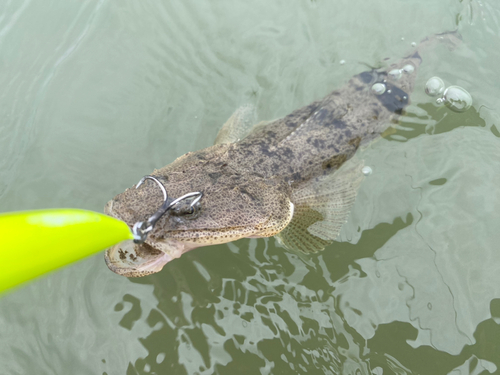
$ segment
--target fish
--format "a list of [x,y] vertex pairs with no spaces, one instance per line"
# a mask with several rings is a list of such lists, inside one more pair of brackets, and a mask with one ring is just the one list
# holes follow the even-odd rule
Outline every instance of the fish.
[[[316,253],[334,242],[347,219],[365,175],[363,173],[364,161],[355,155],[358,149],[380,137],[392,123],[396,123],[410,102],[409,97],[414,88],[418,68],[421,64],[420,49],[437,40],[456,46],[460,38],[457,33],[445,33],[424,40],[411,54],[383,69],[372,69],[357,74],[341,87],[323,98],[296,110],[283,118],[254,124],[252,107],[248,105],[240,107],[221,128],[213,146],[183,155],[168,165],[154,171],[150,174],[157,182],[147,179],[139,188],[134,186],[117,195],[105,205],[105,213],[123,221],[132,228],[136,222],[146,222],[166,200],[172,206],[158,220],[143,243],[125,241],[106,250],[104,260],[111,271],[127,277],[139,277],[158,272],[168,263],[194,248],[231,242],[244,238],[260,238],[274,236],[284,248],[305,253]],[[175,204],[175,199],[191,192],[200,192],[200,196],[187,198]],[[164,188],[166,195],[162,194],[158,184]]]

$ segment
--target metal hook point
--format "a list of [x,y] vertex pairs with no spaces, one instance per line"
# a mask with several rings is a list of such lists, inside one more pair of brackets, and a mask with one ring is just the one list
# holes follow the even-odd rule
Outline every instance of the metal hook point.
[[148,175],[149,176],[144,176],[137,184],[135,188],[137,189],[138,188],[148,179],[153,181],[156,182],[162,191],[164,199],[164,201],[166,201],[168,197],[167,193],[162,183],[156,178],[152,176]]

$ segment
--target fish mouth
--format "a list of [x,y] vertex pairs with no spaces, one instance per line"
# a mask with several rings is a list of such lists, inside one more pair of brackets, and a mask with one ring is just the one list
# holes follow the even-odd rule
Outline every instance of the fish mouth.
[[131,239],[120,243],[106,250],[105,255],[105,260],[106,264],[110,270],[120,275],[127,277],[140,277],[152,274],[161,271],[164,265],[174,259],[166,253],[153,247],[146,243],[136,244]]

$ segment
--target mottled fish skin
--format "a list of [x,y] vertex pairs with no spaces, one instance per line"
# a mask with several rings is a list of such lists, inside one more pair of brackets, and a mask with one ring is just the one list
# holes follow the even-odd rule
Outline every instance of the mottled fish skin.
[[[246,138],[233,146],[232,159],[243,164],[247,160],[253,160],[252,171],[268,177],[280,175],[284,180],[297,183],[315,176],[333,172],[355,153],[360,144],[365,143],[379,136],[408,104],[408,95],[412,91],[417,68],[420,64],[420,58],[416,52],[415,55],[391,66],[389,70],[400,69],[407,65],[411,65],[416,69],[410,74],[405,74],[398,80],[391,79],[386,72],[364,72],[352,78],[342,89],[334,91],[323,99],[293,112],[289,115],[251,134]],[[384,83],[387,89],[382,95],[375,95],[371,89],[374,83]]]
[[[248,136],[235,143],[218,144],[202,150],[185,154],[169,165],[154,171],[151,175],[159,179],[172,199],[190,192],[199,191],[203,193],[197,212],[190,214],[179,212],[169,212],[162,217],[148,237],[146,245],[134,245],[136,250],[121,252],[118,257],[111,248],[106,255],[106,262],[114,272],[127,276],[142,276],[159,270],[167,262],[196,247],[229,242],[246,237],[268,237],[280,233],[291,221],[294,216],[293,192],[306,182],[314,178],[330,175],[354,155],[359,146],[377,138],[402,112],[409,102],[408,98],[413,89],[416,75],[421,59],[417,51],[383,71],[374,70],[356,75],[347,84],[318,101],[297,110],[285,117],[254,129]],[[139,221],[144,221],[155,212],[163,202],[162,195],[157,185],[150,182],[137,189],[133,187],[118,195],[106,205],[105,212],[124,221],[130,226]],[[168,255],[163,264],[152,271],[136,260],[138,254],[148,253],[146,249],[139,246],[156,249]],[[412,65],[413,71],[404,72],[399,79],[390,78],[389,71]],[[376,95],[370,88],[376,83],[384,83],[387,89],[382,95]],[[123,265],[122,260],[128,256],[131,264]],[[152,263],[157,258],[151,255]],[[433,40],[425,40],[422,45]]]

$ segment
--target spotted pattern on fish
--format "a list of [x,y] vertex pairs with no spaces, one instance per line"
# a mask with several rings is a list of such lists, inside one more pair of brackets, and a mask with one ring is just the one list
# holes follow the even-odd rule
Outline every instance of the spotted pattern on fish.
[[[183,216],[169,211],[160,218],[144,245],[130,245],[127,251],[135,252],[131,259],[128,253],[127,264],[122,264],[124,253],[118,251],[118,247],[108,250],[105,260],[113,271],[128,276],[142,276],[151,266],[156,272],[168,261],[195,247],[228,242],[246,237],[265,237],[277,235],[286,243],[306,247],[313,243],[312,252],[323,247],[333,239],[328,230],[338,231],[354,201],[361,174],[357,164],[341,172],[360,146],[380,136],[403,112],[409,101],[421,60],[418,51],[383,70],[374,70],[357,74],[342,87],[323,98],[303,107],[280,119],[254,128],[247,136],[232,142],[223,142],[223,136],[220,144],[183,155],[167,166],[154,171],[151,175],[159,179],[172,199],[190,192],[203,192],[196,214]],[[151,216],[163,202],[163,197],[156,184],[147,181],[140,189],[131,188],[116,196],[106,207],[105,212],[124,221],[130,226]],[[415,69],[405,73],[398,79],[388,74],[391,70],[401,69],[409,64]],[[378,96],[370,88],[376,83],[384,83],[386,91]],[[329,215],[328,210],[338,210],[339,217]],[[431,38],[422,43],[421,47],[432,42]],[[312,236],[310,241],[297,235]],[[232,128],[224,132],[232,135]]]

